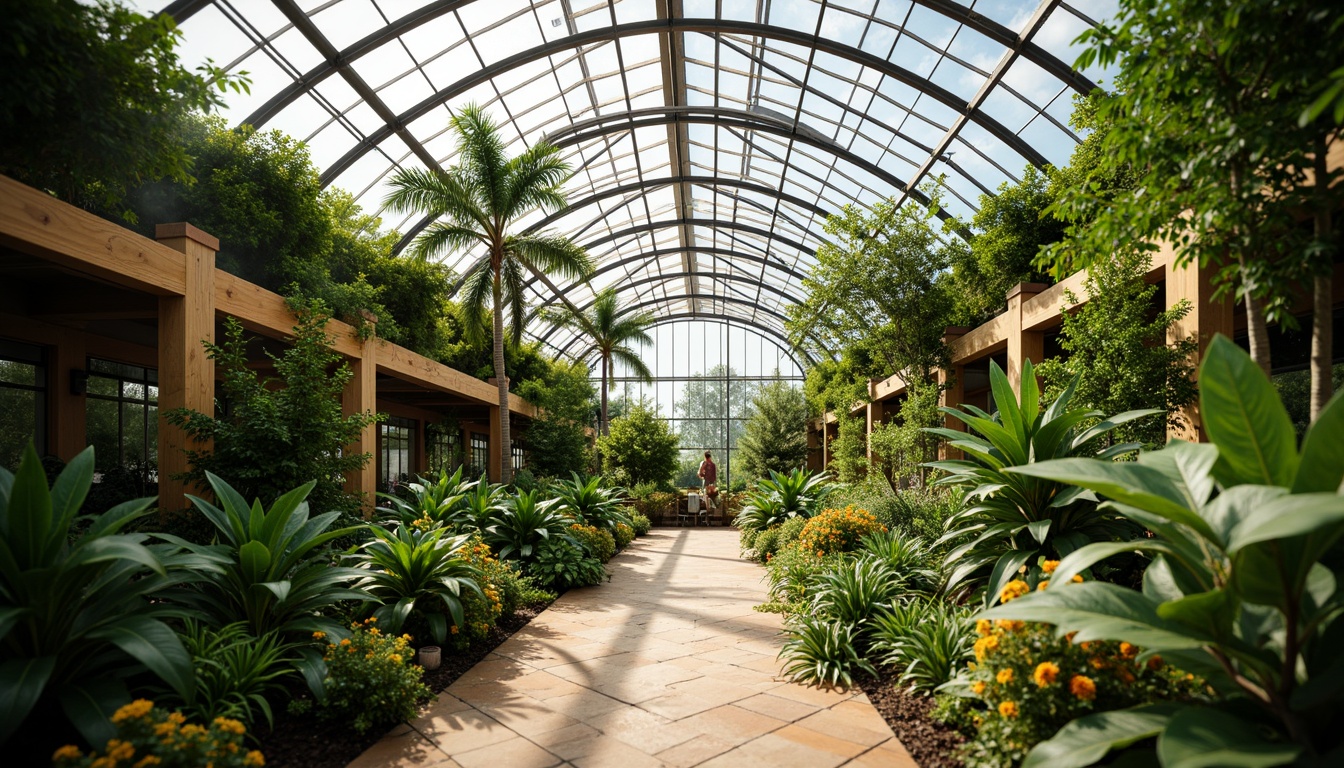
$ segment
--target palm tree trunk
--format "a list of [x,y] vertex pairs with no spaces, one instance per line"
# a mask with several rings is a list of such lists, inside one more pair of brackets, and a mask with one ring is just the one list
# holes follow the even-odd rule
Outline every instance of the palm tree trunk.
[[[1332,396],[1333,324],[1333,252],[1328,250],[1321,260],[1320,270],[1313,279],[1313,316],[1310,364],[1311,371],[1310,420],[1315,421]],[[1332,234],[1332,220],[1330,204],[1324,182],[1328,177],[1326,158],[1328,148],[1325,135],[1321,132],[1315,142],[1314,174],[1315,198],[1314,234],[1318,244],[1329,242]]]
[[608,385],[609,387],[608,358],[604,353],[602,357],[601,397],[600,433],[604,436],[608,435]]
[[494,351],[494,370],[497,383],[499,399],[500,444],[498,448],[500,455],[500,482],[507,484],[512,480],[512,460],[508,389],[504,353],[504,320],[502,302],[502,290],[499,271],[495,270],[494,282],[493,311]]

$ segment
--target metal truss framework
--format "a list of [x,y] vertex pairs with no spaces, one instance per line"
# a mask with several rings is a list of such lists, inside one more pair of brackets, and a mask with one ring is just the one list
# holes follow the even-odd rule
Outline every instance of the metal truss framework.
[[[735,324],[788,350],[787,309],[800,301],[828,215],[849,204],[865,208],[887,198],[923,205],[936,189],[944,217],[970,218],[981,199],[1025,166],[1063,162],[1077,138],[1067,124],[1071,95],[1094,89],[1091,78],[1070,68],[1072,39],[1096,22],[1064,0],[431,0],[176,0],[160,10],[180,23],[187,46],[254,77],[253,93],[230,104],[230,120],[285,131],[309,144],[325,185],[341,186],[379,216],[387,178],[400,168],[448,168],[457,160],[447,120],[465,102],[482,103],[500,121],[511,152],[545,139],[559,145],[576,173],[565,186],[572,205],[561,213],[528,215],[523,227],[566,234],[587,247],[599,266],[591,282],[559,285],[537,274],[532,304],[563,302],[583,310],[603,288],[617,291],[624,312],[651,311],[660,323],[707,321]],[[527,334],[564,354],[582,346],[568,332],[543,325],[532,312]],[[409,217],[388,223],[403,233],[399,251],[431,222]],[[449,258],[463,276],[482,255],[462,252]]]

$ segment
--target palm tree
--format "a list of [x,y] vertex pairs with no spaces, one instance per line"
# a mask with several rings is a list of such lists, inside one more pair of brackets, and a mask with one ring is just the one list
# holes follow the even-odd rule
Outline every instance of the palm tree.
[[593,270],[587,253],[570,239],[550,233],[510,234],[511,224],[537,207],[550,212],[567,206],[560,185],[571,175],[556,146],[542,140],[515,157],[508,158],[496,123],[477,105],[464,106],[452,119],[451,124],[457,135],[458,165],[450,170],[403,169],[393,176],[385,205],[394,212],[419,212],[436,218],[411,244],[409,254],[424,259],[483,246],[487,255],[471,267],[461,283],[461,302],[470,339],[484,341],[488,307],[493,315],[493,360],[499,395],[501,482],[512,481],[511,443],[507,380],[504,358],[505,332],[504,311],[509,308],[513,343],[520,344],[525,314],[525,274],[557,273],[568,280],[585,279]]
[[651,372],[630,344],[649,344],[653,342],[648,330],[655,318],[647,312],[625,317],[620,316],[616,292],[610,288],[597,295],[590,309],[585,314],[568,307],[541,313],[542,317],[558,327],[568,328],[590,339],[590,345],[582,356],[596,351],[601,359],[601,399],[600,430],[603,435],[608,434],[608,390],[614,385],[611,380],[613,360],[621,362],[646,381],[652,381]]

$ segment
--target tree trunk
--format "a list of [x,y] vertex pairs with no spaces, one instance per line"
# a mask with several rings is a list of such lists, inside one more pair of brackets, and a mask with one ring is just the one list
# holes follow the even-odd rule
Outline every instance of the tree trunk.
[[494,370],[498,388],[499,404],[500,439],[498,449],[500,453],[500,476],[499,481],[506,484],[512,482],[512,459],[508,389],[504,353],[504,319],[502,303],[502,289],[499,270],[495,270],[494,280],[493,312],[494,336]]
[[1266,321],[1258,299],[1253,294],[1253,286],[1247,286],[1243,283],[1245,289],[1244,294],[1244,302],[1246,313],[1250,356],[1268,377],[1271,371],[1270,349]]
[[608,396],[608,389],[609,385],[608,376],[608,357],[605,353],[602,355],[601,394],[600,434],[604,436],[609,435]]
[[[1333,390],[1332,371],[1333,349],[1333,248],[1316,255],[1316,272],[1313,278],[1313,322],[1312,326],[1310,416],[1313,423],[1330,400]],[[1317,247],[1332,241],[1332,219],[1328,191],[1325,185],[1328,175],[1326,156],[1328,149],[1325,134],[1319,134],[1315,142],[1314,173],[1315,198],[1314,231]]]

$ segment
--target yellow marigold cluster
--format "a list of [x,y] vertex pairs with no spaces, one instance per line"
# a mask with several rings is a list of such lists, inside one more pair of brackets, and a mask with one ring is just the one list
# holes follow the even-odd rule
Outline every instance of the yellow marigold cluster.
[[810,519],[804,526],[798,538],[797,546],[804,551],[813,552],[819,557],[855,549],[862,538],[873,533],[886,531],[886,527],[879,523],[874,515],[867,510],[850,505],[842,509],[827,509]]
[[1007,603],[1030,592],[1030,588],[1025,581],[1015,579],[1011,581],[1001,590],[1000,597],[1001,602]]
[[1045,687],[1053,684],[1056,680],[1060,670],[1058,665],[1049,661],[1038,663],[1033,674],[1033,680],[1038,687]]
[[997,710],[1002,717],[1009,718],[1016,718],[1019,714],[1019,710],[1017,704],[1011,701],[1004,701],[999,704]]
[[1095,699],[1096,695],[1096,686],[1093,680],[1086,676],[1080,675],[1075,675],[1070,678],[1069,689],[1072,694],[1079,699],[1085,701],[1090,701]]
[[208,726],[188,722],[183,714],[155,707],[150,700],[138,699],[119,708],[112,719],[118,734],[107,741],[103,749],[86,755],[73,745],[63,746],[52,755],[53,765],[60,768],[198,768],[205,765],[214,768],[239,768],[264,765],[264,756],[258,750],[244,751],[246,730],[241,722],[228,718],[216,718]]

